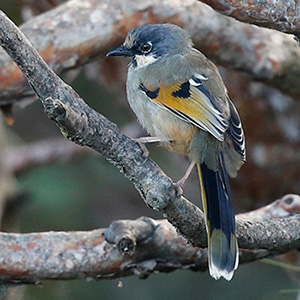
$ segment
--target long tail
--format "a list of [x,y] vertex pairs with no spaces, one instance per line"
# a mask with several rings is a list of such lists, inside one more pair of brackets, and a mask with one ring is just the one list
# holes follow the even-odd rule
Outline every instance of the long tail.
[[235,234],[235,219],[231,199],[231,195],[228,177],[224,163],[223,153],[220,153],[219,158],[219,166],[217,171],[209,170],[204,161],[202,164],[197,164],[198,171],[201,189],[201,194],[204,212],[206,217],[206,223],[208,239],[208,253],[209,271],[211,276],[216,279],[223,277],[227,280],[231,280],[235,269],[237,268],[239,255],[237,241]]

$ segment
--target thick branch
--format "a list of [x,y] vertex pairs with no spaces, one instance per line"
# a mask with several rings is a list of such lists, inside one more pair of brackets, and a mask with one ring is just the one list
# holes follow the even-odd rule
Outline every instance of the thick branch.
[[247,221],[262,221],[267,220],[273,218],[283,218],[300,214],[300,196],[293,194],[289,194],[279,199],[278,199],[270,204],[259,209],[238,215],[238,218]]
[[[292,37],[276,32],[241,23],[221,15],[215,12],[207,6],[196,1],[190,1],[185,4],[178,0],[161,1],[157,0],[146,0],[137,5],[135,0],[121,1],[113,1],[84,0],[80,1],[69,1],[52,10],[33,19],[21,26],[22,31],[28,36],[38,51],[56,72],[62,72],[79,66],[88,62],[96,56],[101,55],[124,39],[127,31],[134,27],[149,23],[160,23],[171,22],[179,25],[188,30],[191,34],[196,46],[208,56],[214,59],[219,63],[246,72],[254,79],[264,81],[277,87],[286,93],[295,97],[300,95],[298,84],[300,77],[300,50]],[[10,103],[14,100],[33,95],[22,75],[5,54],[0,53],[0,103]]]
[[[147,218],[141,218],[133,221],[129,220],[117,221],[111,224],[110,228],[84,232],[51,232],[22,234],[0,233],[0,246],[1,250],[0,265],[0,281],[18,283],[38,283],[42,280],[49,279],[108,279],[133,275],[144,277],[155,272],[168,272],[180,269],[190,269],[196,271],[203,271],[207,269],[207,251],[200,248],[194,248],[187,243],[185,239],[177,234],[175,228],[165,220],[155,220]],[[240,252],[240,263],[250,262],[270,255],[271,253],[265,250],[249,250]]]
[[[155,272],[168,272],[180,269],[190,269],[196,271],[203,271],[207,269],[207,253],[205,249],[192,247],[182,236],[178,235],[174,227],[165,220],[156,220],[143,217],[136,220],[123,220],[113,222],[108,228],[86,232],[53,232],[22,234],[6,233],[0,233],[0,245],[1,251],[0,266],[0,281],[27,283],[36,283],[46,279],[71,279],[82,278],[107,279],[131,275],[135,274],[144,277]],[[270,220],[277,217],[278,207],[281,207],[280,212],[287,216],[291,216],[295,210],[299,210],[300,203],[298,195],[288,195],[271,204],[258,210],[239,215],[238,220],[248,218],[248,221],[259,220]],[[266,250],[240,250],[240,263],[246,263],[279,253]]]
[[240,21],[260,26],[278,30],[287,33],[294,34],[299,37],[300,27],[300,6],[298,1],[292,0],[266,0],[262,1],[258,0],[245,0],[241,1],[233,0],[200,0],[209,5],[217,11],[227,16],[230,16]]
[[[65,137],[81,145],[86,145],[99,152],[106,159],[112,163],[129,178],[149,206],[164,213],[169,221],[183,233],[185,237],[195,245],[204,247],[206,243],[205,227],[203,214],[200,209],[183,198],[177,195],[175,187],[170,178],[165,175],[151,159],[143,157],[141,149],[130,139],[122,134],[114,124],[86,105],[82,99],[51,70],[39,56],[26,38],[18,29],[2,12],[0,18],[0,43],[24,73],[29,82],[39,96],[48,116],[56,122]],[[281,219],[264,222],[257,222],[253,223],[242,221],[237,222],[237,231],[240,247],[245,248],[262,248],[274,251],[299,247],[300,241],[300,234],[299,229],[300,215],[286,219]]]

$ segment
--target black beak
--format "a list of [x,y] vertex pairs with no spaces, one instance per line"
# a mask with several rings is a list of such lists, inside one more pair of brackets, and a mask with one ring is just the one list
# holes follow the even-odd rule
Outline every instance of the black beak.
[[106,56],[121,56],[128,57],[133,56],[132,50],[129,49],[124,46],[121,46],[113,50],[106,54]]

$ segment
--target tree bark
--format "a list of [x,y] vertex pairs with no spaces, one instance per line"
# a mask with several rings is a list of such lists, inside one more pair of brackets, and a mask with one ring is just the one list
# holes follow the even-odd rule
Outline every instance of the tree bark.
[[[1,249],[0,266],[0,281],[8,283],[37,284],[46,279],[86,279],[91,280],[110,279],[132,275],[137,275],[144,278],[155,272],[169,272],[181,269],[189,269],[195,271],[207,271],[207,253],[206,249],[191,246],[182,236],[178,235],[174,227],[165,220],[155,220],[144,217],[136,220],[123,220],[113,222],[109,228],[83,232],[49,232],[24,234],[8,233],[0,233],[0,245]],[[281,253],[280,252],[257,249],[251,250],[240,249],[240,263],[246,263]]]
[[[156,220],[143,217],[136,220],[127,220],[115,221],[106,229],[83,232],[52,232],[21,234],[11,233],[0,233],[0,246],[1,250],[0,265],[0,281],[14,283],[27,283],[36,284],[46,279],[109,279],[132,275],[137,275],[144,278],[155,272],[169,272],[180,269],[189,269],[195,271],[205,271],[207,267],[207,251],[202,248],[194,247],[178,234],[173,226],[165,220]],[[249,222],[262,221],[273,221],[283,214],[286,218],[300,211],[300,197],[296,195],[288,195],[258,210],[238,215],[237,219]],[[240,248],[240,263],[246,263],[285,252],[286,248],[276,251],[261,249],[246,250]],[[286,228],[276,228],[285,234]]]
[[223,14],[234,18],[242,22],[253,24],[260,26],[278,30],[279,31],[296,35],[299,39],[300,25],[300,6],[298,1],[292,0],[266,0],[262,1],[258,0],[245,0],[241,1],[237,0],[201,0],[201,2],[205,3],[212,7],[215,10]]

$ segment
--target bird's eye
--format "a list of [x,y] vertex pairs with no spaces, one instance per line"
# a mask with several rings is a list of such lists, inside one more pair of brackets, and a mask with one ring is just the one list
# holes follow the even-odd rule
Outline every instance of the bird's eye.
[[150,52],[152,48],[152,44],[149,42],[146,43],[142,45],[141,44],[141,48],[140,46],[142,52],[146,53]]

